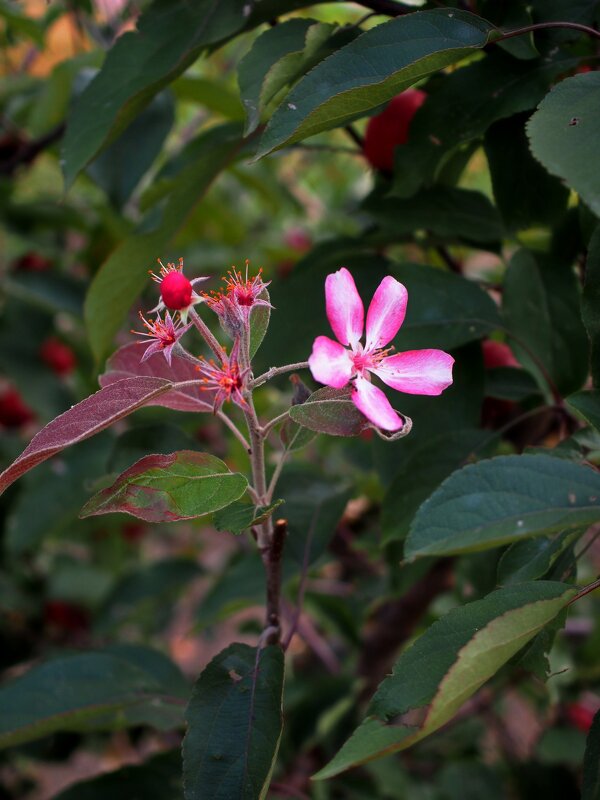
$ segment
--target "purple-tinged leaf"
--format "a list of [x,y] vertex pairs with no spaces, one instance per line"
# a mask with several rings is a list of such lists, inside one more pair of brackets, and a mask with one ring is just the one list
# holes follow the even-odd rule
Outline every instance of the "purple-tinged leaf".
[[103,388],[54,419],[39,432],[23,452],[0,476],[0,493],[17,479],[26,472],[67,447],[92,436],[169,390],[171,382],[160,378],[146,377],[137,377],[119,381]]
[[224,462],[209,454],[192,451],[181,451],[166,455],[147,455],[119,476],[113,484],[95,495],[83,508],[80,516],[84,517],[114,512],[123,512],[149,522],[167,522],[198,517],[215,511],[229,505],[242,496],[248,485],[245,477],[238,473],[232,473]]
[[[160,378],[175,382],[181,382],[198,379],[199,375],[193,363],[173,355],[171,367],[161,353],[157,353],[141,364],[143,350],[137,341],[119,348],[107,361],[107,370],[99,379],[101,386],[107,386],[126,378],[144,376]],[[147,405],[157,405],[180,411],[213,412],[214,392],[199,386],[189,386],[164,393],[151,400]]]
[[332,435],[351,437],[359,435],[370,427],[370,423],[358,409],[350,399],[351,394],[349,389],[334,389],[327,386],[313,393],[305,403],[291,407],[289,414],[291,419],[297,423],[311,430]]

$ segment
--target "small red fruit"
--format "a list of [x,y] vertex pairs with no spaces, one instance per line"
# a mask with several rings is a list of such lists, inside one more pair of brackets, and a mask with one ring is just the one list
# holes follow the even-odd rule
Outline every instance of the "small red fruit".
[[482,349],[485,369],[491,369],[501,367],[521,367],[516,359],[512,351],[508,345],[502,342],[487,339],[482,342]]
[[312,245],[312,240],[309,234],[301,228],[295,227],[288,230],[284,235],[284,243],[291,249],[300,253],[304,253],[311,249]]
[[25,254],[15,261],[14,268],[21,271],[36,272],[41,272],[46,271],[52,267],[52,262],[38,253],[32,251]]
[[396,147],[404,144],[408,141],[410,125],[415,113],[425,100],[427,96],[424,92],[418,89],[408,89],[392,99],[384,111],[370,119],[367,125],[363,148],[364,155],[372,167],[384,172],[392,172],[394,164],[394,152]]
[[161,298],[166,307],[171,310],[182,310],[190,306],[192,298],[192,284],[179,270],[172,270],[162,278],[160,285]]
[[122,538],[132,543],[138,542],[144,537],[146,530],[146,526],[140,523],[131,522],[123,525],[121,532]]
[[35,416],[34,412],[26,405],[18,391],[14,387],[9,387],[0,393],[0,425],[9,428],[18,428],[34,420]]
[[53,337],[46,340],[43,344],[40,350],[41,359],[59,376],[63,376],[71,373],[76,365],[76,360],[73,351],[65,344],[56,338]]
[[89,627],[89,614],[83,607],[74,604],[59,600],[50,600],[45,603],[44,610],[44,616],[46,624],[61,630],[75,633],[86,631]]
[[567,719],[572,726],[585,733],[587,733],[591,726],[595,715],[593,711],[580,703],[572,703],[567,706],[565,710]]

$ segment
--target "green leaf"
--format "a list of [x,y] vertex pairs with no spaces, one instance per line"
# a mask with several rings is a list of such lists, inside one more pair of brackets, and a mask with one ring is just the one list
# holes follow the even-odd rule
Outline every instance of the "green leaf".
[[513,543],[503,554],[498,565],[498,583],[502,585],[518,583],[535,580],[546,575],[556,561],[570,544],[583,533],[585,529],[561,533],[553,537],[541,537]]
[[270,96],[266,95],[267,86],[265,84],[270,73],[278,62],[286,56],[292,56],[295,60],[301,60],[301,55],[306,43],[306,34],[310,27],[315,24],[315,20],[298,18],[286,21],[267,30],[255,40],[252,47],[238,65],[238,79],[242,101],[247,115],[245,134],[255,130],[260,121],[262,112],[276,90],[271,89]]
[[268,519],[274,512],[284,501],[279,500],[269,505],[256,507],[253,505],[239,501],[227,506],[214,514],[213,519],[213,524],[216,530],[230,532],[236,535],[240,534],[247,529]]
[[152,673],[135,665],[127,656],[107,653],[87,653],[59,658],[33,668],[23,676],[4,685],[0,690],[0,748],[28,742],[59,731],[109,730],[129,724],[125,712],[135,708],[138,713],[134,724],[139,724],[145,713],[155,714],[158,707],[173,702],[164,694],[165,688]]
[[600,710],[595,716],[587,738],[583,764],[583,783],[581,800],[600,800]]
[[[266,335],[270,320],[271,310],[270,306],[257,306],[252,309],[250,317],[250,338],[249,349],[250,359],[253,359]],[[258,299],[270,302],[269,292],[266,288],[260,294]]]
[[564,179],[569,186],[579,193],[582,199],[596,214],[600,216],[600,176],[597,170],[589,168],[597,156],[597,131],[600,124],[600,75],[594,71],[568,78],[558,83],[541,103],[527,125],[527,130],[533,155],[539,160],[550,173]]
[[405,557],[453,554],[483,550],[529,537],[567,530],[600,521],[600,475],[588,467],[565,460],[543,455],[499,456],[468,466],[452,474],[419,509],[406,542]]
[[408,533],[411,522],[419,507],[448,476],[467,461],[471,453],[489,438],[489,432],[470,430],[458,430],[429,438],[405,460],[388,489],[383,501],[381,522],[384,542],[404,539]]
[[71,185],[77,175],[103,147],[118,136],[151,100],[154,95],[186,70],[207,46],[215,44],[238,31],[245,25],[244,0],[199,0],[191,5],[185,0],[157,0],[139,18],[136,31],[122,34],[108,53],[101,70],[77,101],[68,120],[63,152],[63,168],[67,189]]
[[534,396],[540,396],[539,386],[530,373],[523,369],[515,367],[494,367],[486,370],[484,396],[510,401],[519,402]]
[[485,57],[447,75],[441,76],[427,84],[428,99],[412,119],[409,142],[395,151],[395,180],[393,191],[398,196],[409,197],[422,186],[432,183],[443,171],[450,158],[462,147],[483,136],[493,122],[534,108],[544,96],[556,77],[578,63],[575,59],[566,60],[563,55],[525,62],[519,61],[496,50]]
[[322,62],[304,77],[285,98],[270,120],[259,145],[258,157],[325,130],[343,125],[384,103],[425,76],[459,60],[487,43],[493,28],[489,23],[468,12],[437,9],[399,17],[369,30]]
[[213,800],[263,800],[266,796],[278,749],[283,725],[282,704],[284,661],[282,650],[277,645],[256,649],[244,644],[232,644],[210,662],[197,681],[186,714],[188,728],[183,745],[184,796],[186,800],[198,800],[209,797]]
[[85,302],[85,318],[91,348],[97,360],[101,360],[110,349],[114,335],[119,329],[133,302],[148,281],[148,270],[165,251],[218,174],[227,166],[236,155],[240,146],[240,130],[238,126],[230,124],[211,129],[200,137],[194,163],[187,166],[178,177],[167,199],[161,218],[154,229],[141,231],[124,240],[111,254],[94,277]]
[[127,201],[160,152],[165,140],[171,129],[175,118],[175,110],[172,95],[168,92],[162,92],[134,119],[130,126],[87,167],[87,173],[103,190],[116,208],[121,209]]
[[591,390],[587,391],[582,391],[570,396],[566,400],[567,404],[579,414],[584,420],[595,428],[600,432],[600,390]]
[[55,800],[115,800],[133,800],[140,798],[147,800],[181,800],[182,794],[181,769],[181,754],[176,750],[152,756],[142,764],[126,767],[77,783],[55,796]]
[[525,122],[528,114],[520,114],[497,122],[488,129],[485,136],[485,149],[491,176],[495,200],[505,223],[510,230],[520,230],[536,223],[553,225],[566,210],[569,193],[568,189],[558,180],[547,172],[531,154],[525,132]]
[[[579,288],[575,274],[570,266],[553,260],[544,260],[540,254],[536,257],[529,251],[521,250],[514,255],[504,279],[503,302],[503,312],[507,327],[513,335],[511,346],[516,356],[534,376],[543,390],[548,391],[547,373],[562,395],[575,391],[585,382],[588,370],[587,338],[581,320]],[[535,317],[536,325],[530,325]]]
[[370,427],[370,423],[357,408],[351,400],[351,393],[349,389],[334,389],[326,387],[315,391],[304,403],[292,406],[289,411],[290,418],[297,423],[313,431],[338,436],[350,437],[359,435]]
[[412,239],[416,230],[426,231],[436,236],[452,240],[460,239],[479,244],[499,243],[504,235],[503,225],[496,209],[485,195],[480,192],[459,188],[440,185],[421,191],[409,199],[371,196],[362,206],[386,232],[391,231],[397,241],[407,237]]
[[[404,651],[396,663],[392,675],[381,683],[371,703],[368,716],[329,764],[314,777],[318,779],[328,778],[351,767],[406,748],[434,732],[451,719],[465,701],[471,696],[566,606],[576,593],[576,589],[557,582],[533,582],[499,589],[483,599],[455,609],[429,627],[413,645]],[[410,713],[404,721],[400,716]]]
[[180,77],[172,85],[172,90],[177,100],[183,103],[188,102],[198,104],[228,119],[235,121],[241,121],[244,117],[244,110],[238,95],[225,80],[214,80],[204,77],[194,76],[187,74]]
[[82,517],[115,512],[122,512],[150,522],[164,522],[198,517],[215,511],[235,501],[246,491],[248,483],[245,477],[238,473],[232,473],[224,462],[209,454],[192,451],[180,451],[169,455],[150,455],[141,459],[119,476],[114,483],[91,498],[81,511]]
[[600,224],[594,231],[589,244],[586,266],[585,282],[582,299],[582,316],[591,344],[591,370],[594,386],[600,387]]

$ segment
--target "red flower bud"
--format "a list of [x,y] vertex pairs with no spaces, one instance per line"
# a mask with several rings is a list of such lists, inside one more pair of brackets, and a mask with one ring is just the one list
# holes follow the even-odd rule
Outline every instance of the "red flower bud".
[[160,285],[161,298],[165,306],[171,310],[182,310],[190,306],[192,298],[192,284],[180,271],[172,270],[162,278]]
[[386,108],[379,114],[372,117],[367,124],[363,148],[364,155],[372,167],[384,172],[392,172],[394,164],[394,152],[396,147],[404,144],[408,141],[410,125],[415,113],[425,100],[427,96],[424,92],[418,89],[408,89],[392,99]]
[[15,269],[22,271],[37,272],[41,272],[46,271],[52,267],[52,262],[43,256],[35,252],[28,252],[15,261],[14,265]]
[[71,373],[76,365],[76,359],[71,348],[56,338],[53,337],[46,340],[43,344],[40,350],[41,359],[49,366],[52,371],[61,376]]
[[9,428],[18,428],[34,420],[35,416],[34,412],[25,404],[20,394],[15,388],[9,387],[0,393],[0,425]]

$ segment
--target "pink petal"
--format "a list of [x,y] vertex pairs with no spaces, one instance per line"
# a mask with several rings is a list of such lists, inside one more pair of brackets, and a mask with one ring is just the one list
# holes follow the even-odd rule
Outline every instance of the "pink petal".
[[438,395],[453,382],[452,375],[453,357],[443,351],[435,349],[424,349],[404,352],[382,359],[381,363],[373,371],[390,387],[407,394]]
[[336,272],[328,275],[325,283],[326,305],[327,316],[336,338],[344,345],[355,344],[362,336],[364,320],[364,308],[353,278],[349,271],[344,267]]
[[149,358],[153,355],[161,351],[163,348],[161,342],[155,341],[148,345],[141,359],[141,363],[145,362]]
[[319,336],[314,341],[311,355],[308,361],[309,367],[314,379],[319,382],[334,388],[342,388],[347,384],[354,371],[354,366],[349,353],[344,347],[326,336]]
[[397,431],[403,427],[403,420],[392,408],[390,403],[383,391],[358,375],[355,381],[355,388],[352,394],[352,400],[358,409],[378,428],[389,431]]
[[366,327],[367,333],[365,349],[368,351],[385,346],[393,339],[404,321],[408,297],[407,289],[403,285],[391,276],[386,276],[381,282],[375,293],[368,309]]

